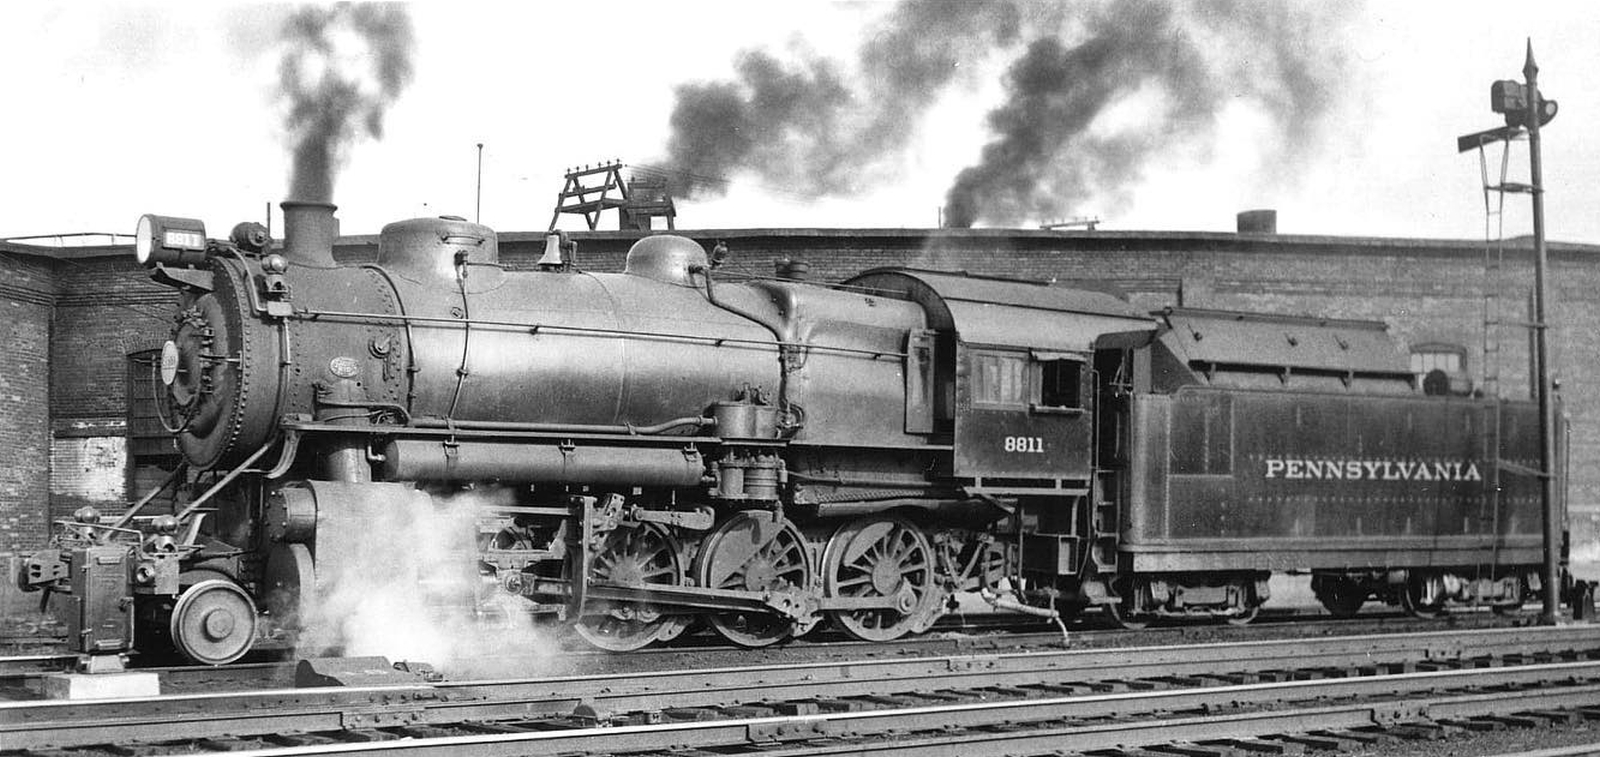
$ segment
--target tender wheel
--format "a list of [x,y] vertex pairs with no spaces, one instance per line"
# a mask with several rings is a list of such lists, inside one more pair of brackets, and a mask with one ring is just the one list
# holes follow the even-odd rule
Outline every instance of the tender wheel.
[[1443,599],[1433,599],[1430,603],[1426,595],[1427,584],[1431,579],[1412,579],[1399,589],[1399,601],[1403,610],[1414,617],[1425,619],[1434,619],[1442,616],[1446,612]]
[[[734,516],[704,539],[696,560],[696,576],[700,586],[718,589],[765,592],[807,591],[812,583],[812,569],[802,534],[790,521],[774,521],[772,513],[762,511],[745,511]],[[706,620],[714,631],[732,643],[747,647],[764,647],[810,630],[811,624],[796,622],[773,614],[756,612],[729,612],[706,615]]]
[[[602,550],[593,557],[589,579],[593,583],[602,582],[634,587],[651,585],[674,586],[681,585],[683,576],[679,545],[667,530],[656,524],[646,524],[629,527],[620,527],[608,532]],[[608,651],[631,651],[677,635],[688,620],[682,616],[667,614],[647,603],[588,600],[574,626],[575,633],[592,645]]]
[[1514,599],[1504,602],[1492,604],[1491,609],[1496,615],[1505,616],[1515,615],[1521,612],[1522,608],[1525,603],[1530,592],[1528,582],[1523,578],[1519,578],[1516,582]]
[[1316,597],[1326,610],[1336,618],[1347,619],[1356,616],[1366,601],[1368,594],[1367,588],[1345,578],[1331,577],[1317,582],[1314,591]]
[[892,597],[897,599],[896,607],[889,609],[827,611],[827,616],[850,635],[865,641],[888,641],[914,631],[921,631],[937,614],[940,597],[934,586],[934,564],[931,547],[919,528],[898,517],[873,516],[842,525],[830,539],[824,552],[823,566],[827,595],[831,597]]
[[1124,577],[1112,580],[1111,587],[1119,597],[1117,601],[1103,606],[1109,618],[1119,627],[1130,630],[1139,630],[1147,628],[1156,615],[1137,612],[1136,608],[1150,605],[1150,590],[1142,580],[1131,577]]
[[1261,604],[1253,602],[1247,608],[1238,614],[1225,616],[1225,620],[1229,625],[1242,626],[1252,623],[1259,615]]
[[1141,630],[1147,628],[1150,622],[1150,616],[1133,614],[1128,608],[1124,607],[1125,600],[1105,605],[1108,617],[1118,626],[1128,630]]
[[222,665],[235,661],[249,651],[255,638],[257,614],[254,603],[241,587],[229,580],[209,579],[196,583],[179,596],[173,608],[170,623],[171,637],[176,648],[188,659],[201,664]]

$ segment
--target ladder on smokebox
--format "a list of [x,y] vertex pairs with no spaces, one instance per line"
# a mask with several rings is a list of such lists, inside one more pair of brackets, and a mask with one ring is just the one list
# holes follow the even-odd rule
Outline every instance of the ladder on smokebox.
[[[1500,380],[1501,328],[1508,326],[1532,327],[1532,323],[1506,319],[1500,290],[1505,285],[1504,272],[1505,243],[1504,236],[1504,211],[1506,194],[1532,193],[1532,185],[1507,181],[1511,143],[1521,136],[1521,129],[1507,129],[1496,138],[1483,138],[1477,144],[1485,213],[1483,296],[1482,368],[1480,374],[1481,394],[1495,403],[1492,415],[1486,415],[1489,427],[1483,430],[1482,460],[1493,462],[1483,479],[1484,503],[1480,511],[1480,519],[1487,513],[1495,536],[1489,566],[1492,573],[1498,566],[1501,543],[1501,471],[1509,462],[1501,458],[1501,433],[1503,426]],[[1502,145],[1497,182],[1491,182],[1487,144],[1496,140]],[[1524,467],[1512,461],[1508,466],[1517,469]]]

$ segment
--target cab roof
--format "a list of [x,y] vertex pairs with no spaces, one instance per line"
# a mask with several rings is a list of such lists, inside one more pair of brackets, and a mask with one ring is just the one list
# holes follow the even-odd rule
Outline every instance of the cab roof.
[[978,276],[960,272],[944,272],[899,267],[871,269],[843,282],[845,286],[870,290],[889,296],[916,302],[925,309],[931,329],[954,331],[966,344],[1022,348],[1047,351],[1087,352],[1103,337],[1116,336],[1147,340],[1159,326],[1153,318],[1112,293],[1035,282]]

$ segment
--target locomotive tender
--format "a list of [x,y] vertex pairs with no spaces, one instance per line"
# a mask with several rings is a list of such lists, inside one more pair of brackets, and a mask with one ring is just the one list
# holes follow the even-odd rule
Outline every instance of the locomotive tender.
[[701,245],[676,235],[648,235],[631,248],[623,274],[578,271],[557,235],[536,271],[503,268],[492,229],[452,217],[403,220],[382,229],[375,265],[338,265],[331,254],[338,229],[332,205],[287,201],[281,251],[252,223],[213,241],[198,221],[146,215],[137,234],[138,258],[183,297],[161,365],[168,417],[198,495],[170,515],[134,517],[150,497],[113,525],[88,512],[63,527],[57,549],[33,556],[24,583],[74,595],[68,624],[86,653],[171,646],[200,663],[230,663],[268,634],[292,630],[337,570],[352,566],[369,524],[407,507],[437,507],[462,487],[504,487],[514,500],[480,508],[475,599],[519,595],[528,611],[561,617],[596,646],[625,651],[677,636],[699,619],[734,643],[761,647],[807,631],[825,618],[859,639],[886,640],[925,630],[967,590],[1001,607],[1052,616],[1098,606],[1129,627],[1163,616],[1200,615],[1247,623],[1266,600],[1272,571],[1311,572],[1317,595],[1333,614],[1351,615],[1372,597],[1429,615],[1456,601],[1514,607],[1538,584],[1541,553],[1536,412],[1529,404],[1425,392],[1381,323],[1178,309],[1149,314],[1106,292],[909,268],[876,268],[837,285],[725,275]]

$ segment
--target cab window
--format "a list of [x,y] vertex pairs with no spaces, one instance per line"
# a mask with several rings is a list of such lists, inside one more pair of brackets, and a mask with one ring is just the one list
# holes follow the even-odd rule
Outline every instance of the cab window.
[[1037,361],[1040,388],[1037,405],[1046,408],[1082,408],[1082,363],[1074,360],[1055,359]]
[[1027,362],[1025,356],[995,352],[975,352],[971,358],[971,391],[974,404],[979,405],[1023,408],[1028,404],[1030,389],[1027,373]]

